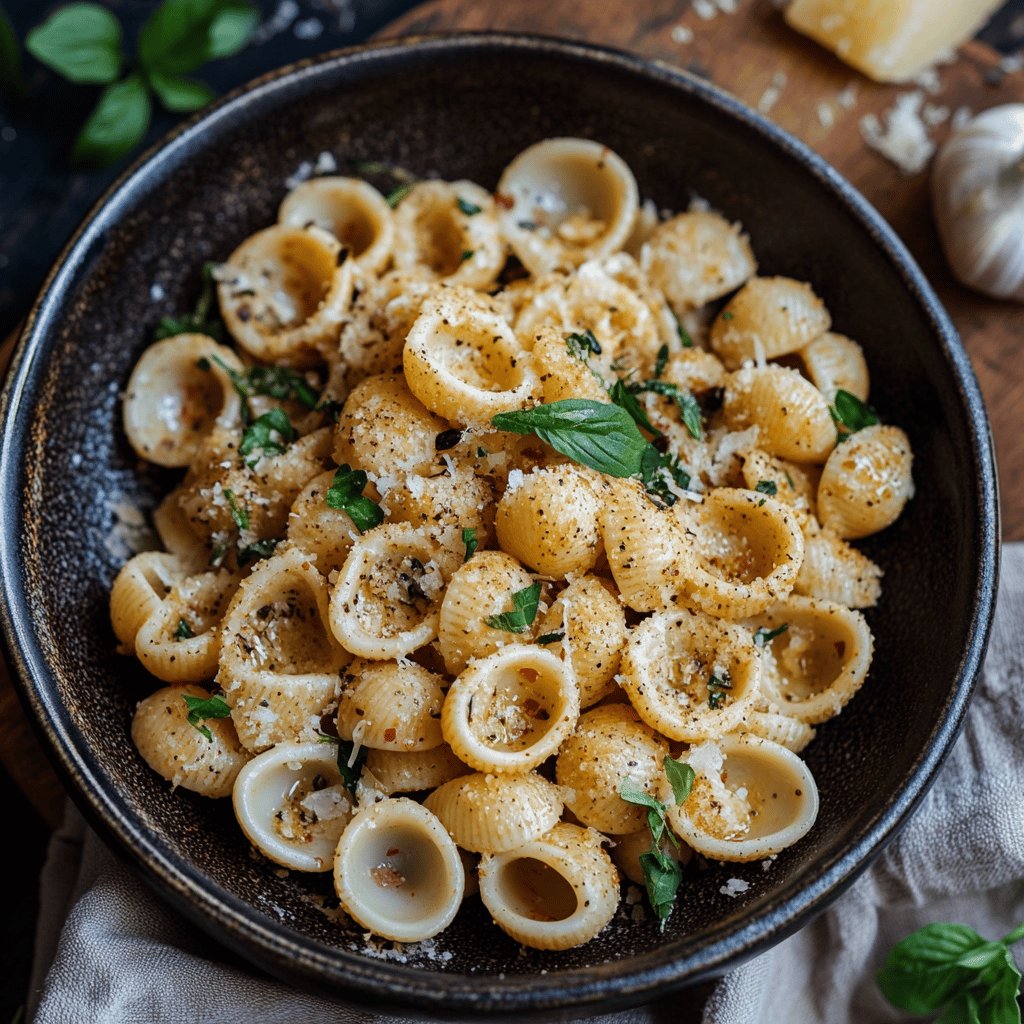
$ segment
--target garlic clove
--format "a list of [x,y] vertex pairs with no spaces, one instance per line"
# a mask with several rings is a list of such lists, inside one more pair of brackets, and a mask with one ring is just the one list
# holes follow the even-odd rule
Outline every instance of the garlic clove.
[[947,259],[956,276],[966,285],[993,297],[1024,302],[1024,104],[1008,104],[987,110],[953,133],[936,156],[932,178],[934,213]]

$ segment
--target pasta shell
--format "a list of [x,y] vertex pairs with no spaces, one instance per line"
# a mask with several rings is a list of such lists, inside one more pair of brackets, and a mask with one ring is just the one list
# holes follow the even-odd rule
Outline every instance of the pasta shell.
[[807,517],[802,524],[804,539],[804,557],[794,588],[794,593],[856,608],[874,607],[880,600],[882,569],[869,558],[836,535],[832,530],[824,529],[811,517]]
[[762,368],[749,367],[732,374],[728,380],[723,398],[723,413],[725,421],[731,430],[742,430],[757,426],[759,447],[771,455],[798,462],[823,463],[835,447],[836,431],[825,397],[796,371],[779,365],[772,364]]
[[335,743],[281,743],[250,760],[239,774],[233,790],[233,805],[236,818],[249,841],[270,860],[292,870],[315,873],[329,871],[333,866],[335,849],[353,810],[352,799],[338,769]]
[[571,733],[579,714],[579,694],[574,680],[562,661],[549,651],[530,645],[512,644],[474,662],[457,677],[444,701],[441,722],[444,739],[460,759],[480,771],[507,772],[524,772],[537,766],[557,751],[562,742]]
[[572,267],[622,248],[630,236],[637,216],[639,195],[636,181],[628,165],[607,147],[593,140],[577,138],[547,138],[520,152],[501,174],[496,195],[500,211],[502,230],[522,264],[533,274]]
[[138,631],[167,595],[174,584],[184,576],[184,568],[172,554],[151,551],[137,554],[121,568],[111,588],[110,611],[112,625],[119,642],[133,654]]
[[337,339],[341,323],[350,303],[354,284],[354,265],[336,237],[316,227],[300,228],[278,224],[248,237],[219,269],[218,295],[222,317],[230,333],[243,349],[257,359],[267,362],[279,361],[298,366],[312,365],[318,360],[317,347]]
[[211,699],[211,691],[195,685],[163,687],[139,703],[133,716],[131,728],[132,742],[150,768],[170,782],[174,788],[180,787],[210,798],[230,796],[236,777],[249,756],[241,747],[230,719],[207,719],[200,724],[210,732],[210,739],[188,720],[190,710],[184,696],[205,700]]
[[476,773],[451,780],[433,791],[426,799],[424,805],[435,813],[457,844],[464,849],[478,853],[498,853],[517,848],[548,831],[558,822],[563,806],[562,794],[559,788],[533,772],[521,774],[506,774],[496,775]]
[[425,807],[407,798],[383,800],[360,810],[346,827],[337,846],[334,869],[335,890],[345,911],[363,927],[382,937],[401,942],[414,942],[428,939],[450,925],[462,902],[465,885],[465,873],[458,849],[436,817]]
[[802,465],[776,458],[757,448],[743,452],[742,478],[747,488],[764,493],[793,508],[814,512],[816,507],[816,494],[820,472],[817,466]]
[[837,390],[842,389],[863,401],[867,401],[869,390],[869,374],[866,360],[861,346],[844,335],[828,332],[802,348],[799,354],[810,379],[830,403],[834,401]]
[[403,366],[409,388],[427,408],[450,422],[488,427],[494,414],[523,408],[540,393],[540,385],[529,354],[521,346],[507,323],[475,293],[465,289],[450,289],[424,302],[419,316],[409,332],[403,354]]
[[230,428],[240,422],[241,410],[239,397],[226,370],[241,371],[242,367],[235,353],[204,334],[179,334],[153,343],[136,363],[128,382],[123,405],[123,424],[129,443],[140,457],[164,467],[185,467],[193,460],[203,439],[217,425]]
[[433,790],[453,779],[470,773],[471,769],[455,756],[446,743],[428,750],[404,751],[369,749],[363,769],[372,776],[380,790],[387,794]]
[[413,528],[404,523],[381,525],[362,535],[355,541],[334,585],[330,600],[330,622],[332,631],[340,644],[352,653],[363,658],[386,659],[400,658],[427,644],[437,636],[440,605],[446,582],[436,560],[437,546]]
[[657,225],[641,249],[640,261],[652,284],[661,290],[677,313],[696,308],[723,297],[738,288],[756,273],[757,264],[748,239],[738,224],[733,224],[714,211],[689,211]]
[[661,794],[668,804],[667,818],[671,827],[691,848],[712,860],[742,862],[766,858],[795,843],[810,831],[818,814],[818,792],[812,775],[800,757],[778,744],[750,735],[725,737],[687,750],[680,757],[695,771],[695,779],[686,802],[676,805],[666,781]]
[[333,235],[362,270],[371,273],[381,272],[393,253],[395,232],[392,211],[382,195],[368,183],[358,178],[323,176],[302,182],[289,192],[279,208],[278,219],[279,224],[302,228],[312,225]]
[[815,730],[806,723],[789,715],[770,711],[751,710],[746,714],[743,725],[739,732],[747,732],[780,745],[798,755],[815,737]]
[[327,494],[332,485],[335,471],[329,470],[312,479],[304,488],[292,505],[287,522],[287,539],[295,547],[311,556],[321,573],[326,574],[342,566],[359,531],[344,510],[331,508],[327,503]]
[[748,634],[738,626],[697,612],[661,612],[649,617],[631,632],[622,656],[621,682],[639,716],[651,727],[671,739],[697,743],[737,728],[758,695],[760,668],[756,650]]
[[884,530],[898,518],[914,490],[911,473],[912,455],[908,436],[898,427],[876,425],[861,429],[835,448],[824,467],[818,491],[818,512],[822,525],[844,539],[856,539]]
[[785,625],[787,629],[762,649],[762,693],[783,713],[804,722],[817,724],[839,713],[865,681],[873,652],[873,636],[862,615],[841,605],[804,597],[792,596],[749,622],[750,627],[773,630]]
[[556,763],[556,780],[566,793],[567,806],[582,824],[610,834],[624,834],[640,828],[646,820],[646,809],[623,800],[618,793],[626,779],[652,795],[656,790],[669,745],[641,721],[633,708],[625,704],[611,704],[594,708],[581,716],[574,732],[561,746]]
[[593,832],[562,822],[545,835],[515,850],[482,857],[479,870],[481,899],[497,925],[514,939],[530,947],[548,950],[567,949],[589,941],[603,931],[614,915],[620,899],[618,872]]
[[823,303],[806,283],[783,277],[755,277],[746,283],[725,307],[714,322],[710,336],[711,346],[728,369],[736,370],[747,360],[761,362],[798,351],[830,329],[831,318]]

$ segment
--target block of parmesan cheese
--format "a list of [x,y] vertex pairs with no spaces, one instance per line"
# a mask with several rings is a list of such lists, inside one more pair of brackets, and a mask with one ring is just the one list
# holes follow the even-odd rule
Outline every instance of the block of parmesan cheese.
[[793,0],[784,15],[790,25],[834,52],[845,62],[880,82],[903,82],[914,78],[944,53],[974,35],[1004,0]]

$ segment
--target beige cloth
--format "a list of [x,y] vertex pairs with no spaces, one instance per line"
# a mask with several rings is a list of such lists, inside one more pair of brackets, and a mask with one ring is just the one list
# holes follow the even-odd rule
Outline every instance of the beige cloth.
[[[887,1006],[872,978],[893,943],[927,922],[965,922],[987,937],[1001,937],[1024,918],[1024,544],[1005,547],[1002,579],[990,649],[965,728],[933,788],[913,818],[877,862],[840,900],[797,934],[725,977],[715,988],[704,1012],[704,1024],[753,1024],[785,1021],[797,1024],[884,1024],[908,1018]],[[175,1024],[185,1021],[225,1024],[273,1024],[308,1019],[324,1024],[391,1020],[308,996],[249,970],[163,904],[99,840],[72,810],[54,838],[42,878],[41,912],[28,1017],[40,1024]],[[627,1013],[592,1018],[602,1024],[679,1024],[686,994]]]

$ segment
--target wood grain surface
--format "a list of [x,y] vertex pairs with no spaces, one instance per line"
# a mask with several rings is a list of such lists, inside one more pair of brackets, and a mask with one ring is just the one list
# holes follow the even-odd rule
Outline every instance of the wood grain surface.
[[[943,260],[931,216],[927,172],[907,177],[863,143],[860,118],[887,110],[898,94],[921,86],[895,87],[873,84],[788,28],[771,0],[742,0],[736,13],[702,20],[686,0],[608,0],[587,4],[555,0],[432,0],[389,27],[384,35],[463,29],[504,29],[557,35],[615,46],[686,68],[714,81],[810,144],[861,190],[898,231],[920,263],[956,322],[978,374],[992,423],[1000,466],[1005,538],[1024,539],[1024,435],[1015,428],[1024,408],[1024,307],[995,302],[968,291],[953,280]],[[949,64],[940,68],[937,87],[926,95],[927,102],[952,113],[964,106],[974,111],[1024,98],[1024,74],[1001,75],[998,54],[972,42]],[[0,758],[47,822],[55,825],[62,791],[32,734],[4,670],[0,664]],[[948,121],[932,133],[937,144],[948,132]],[[852,91],[854,103],[844,106]],[[0,369],[7,360],[0,351]]]

